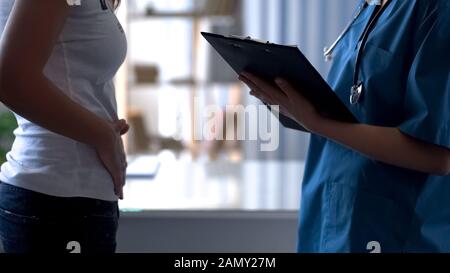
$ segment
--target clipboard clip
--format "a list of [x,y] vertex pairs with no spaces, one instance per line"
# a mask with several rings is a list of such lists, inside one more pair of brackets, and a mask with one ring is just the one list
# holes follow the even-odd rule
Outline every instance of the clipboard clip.
[[[258,39],[254,39],[250,36],[246,36],[246,37],[234,35],[229,35],[228,38],[239,39],[239,40],[248,41],[256,42],[257,43],[267,45],[275,45],[275,43],[271,43],[273,42]],[[286,46],[294,48],[298,48],[298,45],[286,45]]]
[[246,36],[246,37],[234,35],[230,35],[229,38],[231,38],[243,40],[256,42],[262,44],[273,44],[269,41],[266,41],[258,39],[254,39],[250,36]]

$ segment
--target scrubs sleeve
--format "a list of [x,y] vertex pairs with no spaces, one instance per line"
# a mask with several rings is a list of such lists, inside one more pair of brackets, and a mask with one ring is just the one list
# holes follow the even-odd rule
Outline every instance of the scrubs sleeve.
[[415,138],[429,143],[449,148],[450,150],[450,37],[449,33],[450,29],[450,17],[448,5],[440,14],[424,34],[421,42],[417,44],[418,48],[417,53],[411,67],[408,78],[404,103],[404,122],[398,127],[402,132]]

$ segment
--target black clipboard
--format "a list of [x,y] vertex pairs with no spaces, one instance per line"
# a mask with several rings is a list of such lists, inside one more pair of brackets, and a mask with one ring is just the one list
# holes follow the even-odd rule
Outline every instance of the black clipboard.
[[[314,104],[319,112],[324,116],[331,119],[347,122],[357,123],[358,121],[318,72],[296,46],[288,46],[253,40],[249,38],[229,37],[211,33],[202,32],[202,35],[231,67],[238,75],[245,71],[249,72],[267,79],[274,79],[277,77],[283,77],[292,83],[298,90],[302,90],[302,94]],[[307,130],[290,118],[280,114],[279,119],[283,126],[288,128],[307,132]]]

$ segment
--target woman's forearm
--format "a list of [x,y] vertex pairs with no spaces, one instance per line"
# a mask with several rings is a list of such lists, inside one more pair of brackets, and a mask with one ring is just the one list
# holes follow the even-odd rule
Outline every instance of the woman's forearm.
[[97,147],[109,139],[113,138],[115,133],[108,122],[73,101],[49,81],[45,76],[37,72],[26,75],[21,79],[11,74],[10,79],[3,79],[0,90],[1,98],[2,102],[13,111],[21,116],[42,127],[56,133],[86,144]]
[[[65,1],[55,0],[42,0],[38,1],[16,0],[1,40],[0,49],[0,100],[12,110],[23,117],[40,126],[56,133],[93,146],[97,146],[110,139],[114,139],[113,130],[108,122],[102,119],[76,103],[68,97],[44,76],[43,71],[51,55],[70,12],[70,8]],[[25,31],[29,28],[33,31]]]
[[332,140],[360,153],[372,159],[385,163],[400,167],[436,175],[447,175],[450,171],[449,161],[450,155],[450,150],[446,148],[422,142],[402,133],[399,129],[395,128],[373,126],[369,125],[345,123],[326,119],[320,121],[314,130],[317,134]]

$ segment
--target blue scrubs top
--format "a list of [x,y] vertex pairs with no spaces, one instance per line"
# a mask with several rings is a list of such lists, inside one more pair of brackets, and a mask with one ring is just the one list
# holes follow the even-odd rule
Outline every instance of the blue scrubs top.
[[[450,252],[450,176],[440,177],[393,166],[376,161],[325,138],[312,135],[302,193],[298,248],[298,252],[368,252],[369,242],[375,241],[381,248],[381,252]],[[350,105],[349,98],[358,46],[358,41],[375,8],[371,6],[365,9],[335,51],[335,57],[328,81],[337,94],[361,123],[373,125],[398,128],[406,134],[420,140],[450,149],[450,0],[393,0],[383,13],[369,37],[360,68],[360,78],[364,83],[365,91],[358,105]]]

